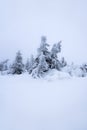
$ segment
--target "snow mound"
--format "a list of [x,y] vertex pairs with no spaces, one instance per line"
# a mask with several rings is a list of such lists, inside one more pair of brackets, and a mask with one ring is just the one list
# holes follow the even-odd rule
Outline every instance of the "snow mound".
[[56,70],[52,69],[54,70],[50,70],[45,77],[45,79],[53,81],[52,80],[62,79],[60,80],[65,79],[69,79],[71,77],[68,73]]
[[67,66],[62,69],[62,72],[69,73],[71,76],[76,77],[83,77],[87,75],[83,72],[85,71],[81,71],[83,70],[79,67],[81,66],[77,66],[73,65],[74,66],[70,65],[72,66]]

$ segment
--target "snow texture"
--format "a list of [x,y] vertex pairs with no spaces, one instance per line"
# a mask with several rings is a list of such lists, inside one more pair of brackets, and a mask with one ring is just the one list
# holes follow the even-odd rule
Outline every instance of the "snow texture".
[[[20,75],[16,75],[10,76],[12,75],[6,76],[8,75],[2,76],[0,74],[0,130],[87,130],[87,77],[83,78],[67,78],[69,79],[65,78],[70,76],[68,74],[68,76],[63,72],[58,72],[54,70],[55,71],[49,73],[50,80],[46,79],[48,78],[42,79],[34,79],[30,76],[26,74]],[[60,80],[57,76],[57,74],[61,76],[62,74],[63,80]],[[55,79],[56,80],[51,80],[51,79]]]

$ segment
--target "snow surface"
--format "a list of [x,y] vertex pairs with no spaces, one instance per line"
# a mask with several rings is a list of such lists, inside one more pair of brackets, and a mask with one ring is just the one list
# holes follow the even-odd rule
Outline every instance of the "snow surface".
[[[27,74],[21,75],[13,75],[15,76],[10,75],[0,76],[0,130],[87,130],[87,77],[83,78],[71,78],[64,76],[61,78],[55,77],[55,73],[54,71],[52,76],[52,71],[50,75],[49,73],[49,78],[47,77],[44,79],[33,79],[28,75]],[[62,73],[58,75],[63,75],[63,73]]]

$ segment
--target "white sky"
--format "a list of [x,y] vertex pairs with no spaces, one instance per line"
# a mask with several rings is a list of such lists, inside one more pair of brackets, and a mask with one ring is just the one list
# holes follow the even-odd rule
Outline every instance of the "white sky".
[[28,58],[31,53],[35,53],[40,42],[40,39],[41,35],[46,35],[49,43],[51,44],[60,41],[58,40],[62,40],[62,54],[66,59],[69,62],[73,61],[77,63],[87,62],[87,11],[87,0],[4,0],[0,1],[0,61],[3,59],[8,58],[12,59],[15,55],[15,53],[19,50],[21,50],[24,56],[24,57]]

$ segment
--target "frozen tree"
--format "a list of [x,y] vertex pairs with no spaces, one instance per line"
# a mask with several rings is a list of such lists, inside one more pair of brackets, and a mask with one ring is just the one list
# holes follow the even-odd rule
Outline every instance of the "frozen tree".
[[8,62],[9,60],[8,59],[4,61],[3,64],[3,69],[4,71],[8,70]]
[[34,63],[35,60],[33,55],[31,55],[30,60],[30,65],[31,67],[35,64]]
[[47,42],[47,38],[44,36],[41,37],[41,42],[39,50],[38,48],[39,54],[39,56],[42,55],[42,52],[45,57],[45,60],[49,66],[50,68],[51,60],[51,56],[48,48],[49,46],[49,44]]
[[85,64],[81,65],[81,67],[80,67],[84,74],[85,75],[82,77],[87,76],[87,63],[83,63]]
[[47,45],[47,38],[44,36],[42,36],[41,39],[40,49],[39,47],[38,50],[39,55],[43,52],[44,55],[48,55],[49,53],[48,49],[49,45],[48,43]]
[[0,63],[0,67],[1,75],[3,71],[7,71],[8,69],[8,62],[9,60],[8,59]]
[[32,75],[34,77],[41,77],[44,73],[45,72],[49,70],[49,67],[46,61],[45,56],[43,53],[43,51],[39,57],[39,63],[37,67],[37,68],[34,69]]
[[38,70],[41,75],[42,73],[48,71],[49,67],[48,69],[48,64],[47,63],[44,55],[43,54],[42,52],[39,58]]
[[61,41],[60,41],[56,44],[54,44],[51,50],[51,57],[55,58],[56,56],[57,58],[57,55],[60,51],[61,53]]
[[34,67],[35,65],[35,60],[33,55],[31,55],[29,62],[29,69],[28,70],[29,74],[31,74],[33,69],[36,67]]
[[28,59],[27,60],[25,67],[25,68],[29,73],[30,75],[33,69],[34,69],[35,61],[34,56],[32,54],[31,57]]
[[54,44],[51,50],[51,54],[50,52],[51,56],[51,68],[55,68],[59,70],[60,70],[61,64],[59,60],[58,61],[58,56],[57,55],[60,51],[61,53],[61,41],[56,44]]
[[0,65],[0,69],[2,75],[3,67],[3,63],[1,61]]
[[51,56],[49,50],[49,44],[47,42],[47,38],[44,36],[42,36],[41,39],[41,43],[39,48],[38,49],[38,53],[37,57],[35,61],[36,61],[38,65],[39,63],[39,57],[41,54],[42,52],[45,57],[45,59],[49,66],[50,66],[51,62]]
[[16,55],[15,61],[14,62],[11,67],[11,73],[14,74],[22,74],[24,70],[24,65],[22,61],[22,55],[20,51],[18,51]]
[[25,65],[25,69],[29,72],[30,66],[30,62],[28,58],[27,61]]

